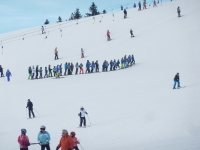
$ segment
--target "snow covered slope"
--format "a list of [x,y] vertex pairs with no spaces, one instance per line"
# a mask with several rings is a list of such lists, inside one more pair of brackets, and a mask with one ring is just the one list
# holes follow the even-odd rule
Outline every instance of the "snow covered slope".
[[[200,37],[200,18],[200,4],[199,0],[179,0],[165,3],[155,8],[151,7],[149,9],[139,12],[135,9],[128,9],[128,19],[123,19],[123,12],[117,12],[113,21],[112,13],[104,16],[97,16],[93,24],[93,18],[80,19],[78,26],[75,21],[61,23],[62,38],[60,34],[59,24],[50,25],[46,30],[49,34],[46,40],[44,35],[40,35],[39,27],[11,33],[0,35],[0,39],[25,32],[24,40],[20,37],[7,40],[3,40],[4,52],[0,56],[0,65],[4,66],[4,71],[9,68],[12,73],[11,82],[9,83],[4,80],[6,78],[0,78],[0,150],[15,150],[20,149],[17,140],[21,128],[27,128],[27,134],[31,142],[37,142],[37,135],[41,125],[45,125],[47,130],[51,135],[51,149],[55,149],[60,139],[62,129],[66,129],[70,132],[75,131],[77,136],[85,150],[147,150],[181,150],[185,149],[192,150],[196,150],[200,149],[200,100],[199,87],[200,89],[199,69],[200,45],[199,41]],[[66,76],[66,78],[56,80],[51,78],[39,80],[27,80],[28,74],[28,67],[38,65],[44,68],[50,64],[52,66],[67,62],[82,62],[85,66],[86,60],[94,61],[98,60],[100,64],[100,69],[104,60],[120,59],[125,55],[134,54],[136,61],[136,65],[130,68],[112,72],[95,74],[72,76]],[[78,114],[80,106],[84,106],[89,114],[92,126],[85,129],[77,128],[79,124],[79,119]],[[28,97],[33,102],[36,116],[36,118],[28,120],[26,113],[26,104]],[[181,85],[186,87],[179,90],[172,89],[174,75],[178,72],[180,73],[180,77]],[[60,60],[54,61],[54,47],[58,47]],[[107,29],[110,29],[112,41],[107,42],[105,35]],[[85,48],[86,54],[86,58],[80,59],[80,48]],[[176,10],[179,5],[181,9],[183,17],[178,18]],[[29,146],[29,150],[40,150],[39,145]],[[131,27],[134,30],[135,38],[130,38],[129,31]],[[26,34],[34,30],[38,33]],[[12,42],[6,43],[12,40],[17,40]],[[89,121],[87,117],[87,125]]]

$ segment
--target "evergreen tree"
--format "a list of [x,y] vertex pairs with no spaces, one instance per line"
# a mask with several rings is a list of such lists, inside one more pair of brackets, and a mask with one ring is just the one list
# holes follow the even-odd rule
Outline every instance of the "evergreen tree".
[[50,23],[49,22],[47,18],[44,24],[46,25]]
[[74,18],[77,19],[83,18],[82,17],[82,16],[79,10],[79,8],[77,8],[74,14]]
[[62,20],[60,16],[59,15],[58,22],[62,22]]
[[106,14],[107,13],[106,10],[103,10],[103,14]]
[[97,7],[93,1],[92,4],[89,9],[89,11],[92,13],[86,13],[87,16],[92,16],[99,15],[100,14],[97,9]]

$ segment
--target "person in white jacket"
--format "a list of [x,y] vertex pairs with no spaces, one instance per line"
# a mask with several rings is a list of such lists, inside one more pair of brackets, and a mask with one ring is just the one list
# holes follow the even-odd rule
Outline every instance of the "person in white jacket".
[[30,79],[34,79],[35,69],[33,65],[32,70],[32,78]]
[[85,115],[88,114],[82,106],[80,109],[80,113],[78,115],[80,118],[80,123],[79,127],[83,127],[82,126],[83,123],[85,128],[86,126],[86,122]]

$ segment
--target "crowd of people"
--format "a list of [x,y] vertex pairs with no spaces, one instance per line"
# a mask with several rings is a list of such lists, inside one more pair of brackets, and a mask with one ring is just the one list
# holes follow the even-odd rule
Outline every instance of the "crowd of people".
[[[84,73],[83,65],[82,63],[78,63],[78,61],[75,65],[71,62],[66,62],[63,66],[62,63],[52,68],[51,65],[50,65],[44,69],[44,75],[43,73],[43,69],[37,65],[36,67],[33,66],[28,68],[28,79],[39,79],[43,78],[54,77],[59,78],[60,76],[73,75],[74,69],[75,67],[75,75],[87,73],[91,73],[100,72],[99,69],[99,65],[98,61],[99,60],[90,62],[91,61],[87,60],[86,65],[86,70]],[[127,68],[131,66],[136,63],[135,62],[134,55],[125,56],[120,59],[122,60],[112,60],[109,62],[105,60],[102,65],[102,72],[104,72],[109,71],[108,68],[110,65],[110,71],[113,71],[118,69],[122,69]],[[63,70],[64,67],[64,72]]]

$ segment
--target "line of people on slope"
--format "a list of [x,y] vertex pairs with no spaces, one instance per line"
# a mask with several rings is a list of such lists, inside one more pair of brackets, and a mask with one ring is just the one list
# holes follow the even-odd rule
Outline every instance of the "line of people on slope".
[[[58,78],[63,75],[68,75],[72,75],[75,67],[75,75],[79,74],[84,74],[83,64],[81,62],[80,64],[77,62],[74,67],[73,63],[67,63],[67,61],[64,65],[64,74],[63,73],[63,71],[62,64],[55,66],[52,69],[50,64],[47,69],[47,67],[45,67],[45,73],[43,77],[43,71],[42,67],[39,68],[38,64],[35,69],[33,65],[32,69],[30,66],[28,69],[28,79],[38,79],[51,77],[55,76],[54,77]],[[118,58],[118,60],[111,60],[109,65],[109,63],[105,60],[102,65],[102,72],[107,71],[108,71],[108,66],[110,65],[110,71],[118,69],[123,69],[135,64],[135,62],[134,55],[129,55],[127,58],[126,54],[123,58],[122,56],[121,62]],[[89,60],[87,60],[86,65],[86,69],[85,73],[90,73],[99,72],[99,66],[98,59],[96,62],[92,61],[91,64]],[[120,66],[121,63],[121,68]]]

